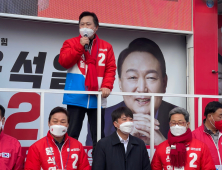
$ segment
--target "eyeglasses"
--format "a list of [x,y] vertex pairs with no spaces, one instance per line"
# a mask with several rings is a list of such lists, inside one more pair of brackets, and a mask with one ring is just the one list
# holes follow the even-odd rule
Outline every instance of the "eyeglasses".
[[175,125],[183,126],[187,123],[185,122],[170,122],[170,124],[169,122],[170,126],[177,126]]

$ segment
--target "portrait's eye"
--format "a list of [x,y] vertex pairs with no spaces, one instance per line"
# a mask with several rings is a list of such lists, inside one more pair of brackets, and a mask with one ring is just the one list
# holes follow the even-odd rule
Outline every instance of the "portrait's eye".
[[148,76],[147,79],[156,80],[157,78],[156,77]]
[[157,80],[158,78],[157,74],[153,73],[151,73],[147,75],[146,78],[148,80]]
[[134,80],[138,78],[135,76],[131,76],[127,79],[131,79]]

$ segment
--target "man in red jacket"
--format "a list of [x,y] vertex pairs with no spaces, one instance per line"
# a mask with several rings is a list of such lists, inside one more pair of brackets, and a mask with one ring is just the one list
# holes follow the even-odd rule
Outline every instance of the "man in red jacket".
[[4,126],[5,120],[5,116],[4,118],[5,112],[4,106],[0,105],[0,169],[3,170],[22,170],[24,167],[24,158],[22,155],[21,150],[21,146],[18,140],[8,135],[4,134],[2,127],[3,124]]
[[[96,33],[99,26],[99,22],[96,14],[89,12],[83,12],[79,17],[79,28],[80,36],[66,40],[63,45],[61,49],[59,59],[59,63],[64,67],[68,69],[67,73],[65,86],[65,90],[84,91],[102,91],[102,129],[101,136],[104,137],[104,117],[107,100],[106,99],[109,95],[112,89],[115,78],[116,66],[114,53],[111,45],[107,42],[99,38]],[[70,125],[68,131],[68,135],[78,140],[82,126],[83,121],[86,113],[87,113],[90,126],[91,135],[93,142],[93,148],[95,148],[97,141],[97,95],[77,94],[64,94],[63,103],[67,105],[67,109],[70,114]]]
[[169,120],[170,130],[168,133],[168,139],[159,145],[156,150],[154,156],[152,160],[151,166],[152,170],[163,170],[161,169],[168,170],[216,170],[216,169],[211,156],[210,157],[210,152],[207,146],[202,142],[194,138],[192,138],[192,134],[189,128],[189,114],[184,108],[176,107],[170,111],[169,116]]
[[211,153],[214,163],[219,170],[221,170],[222,168],[222,161],[221,163],[222,155],[222,137],[221,139],[222,133],[222,104],[218,102],[214,101],[209,103],[208,103],[205,109],[204,116],[206,117],[203,121],[203,122],[202,126],[201,126],[192,132],[194,138],[195,138],[205,143],[208,147]]
[[69,117],[68,113],[65,108],[59,107],[55,107],[50,113],[48,121],[48,125],[50,129],[47,136],[34,143],[29,149],[27,157],[25,166],[25,170],[40,170],[40,168],[47,170],[52,170],[63,169],[70,170],[74,169],[79,170],[90,170],[89,163],[87,159],[87,156],[81,143],[75,139],[68,136],[66,132],[69,124]]

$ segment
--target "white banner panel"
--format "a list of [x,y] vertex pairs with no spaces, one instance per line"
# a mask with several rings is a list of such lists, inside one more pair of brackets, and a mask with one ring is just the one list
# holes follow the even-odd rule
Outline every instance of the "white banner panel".
[[[65,40],[79,35],[78,26],[43,22],[25,21],[20,20],[4,19],[0,18],[0,36],[1,40],[0,49],[0,88],[15,88],[38,89],[63,89],[64,87],[66,70],[61,67],[58,63],[58,56],[63,43]],[[185,36],[178,35],[154,33],[143,31],[138,31],[119,29],[99,28],[98,32],[98,36],[112,44],[116,59],[117,60],[121,51],[125,49],[129,44],[133,40],[140,37],[144,37],[153,41],[159,46],[164,56],[166,63],[166,73],[168,77],[166,93],[175,93],[186,94],[186,47]],[[6,108],[6,120],[5,131],[9,134],[19,139],[22,146],[27,147],[39,139],[40,94],[32,93],[27,94],[23,93],[0,92],[0,104]],[[57,106],[67,106],[62,105],[63,95],[57,94],[45,94],[45,112],[44,135],[46,135],[48,128],[48,116],[51,110]],[[186,107],[186,98],[163,98],[163,100],[177,106]],[[123,97],[111,95],[108,99],[108,107],[114,106],[123,101]],[[87,133],[87,115],[83,125],[79,141],[85,144]],[[113,91],[120,91],[117,73]],[[112,132],[108,129],[108,123],[106,122],[106,135]],[[169,120],[165,120],[167,124]]]

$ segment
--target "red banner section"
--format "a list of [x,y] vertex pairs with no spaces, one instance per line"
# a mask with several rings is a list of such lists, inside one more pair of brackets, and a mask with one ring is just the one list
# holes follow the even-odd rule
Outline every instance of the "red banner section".
[[[194,3],[194,60],[194,92],[195,94],[218,95],[218,74],[212,74],[212,70],[218,71],[218,44],[217,40],[218,36],[218,32],[217,28],[218,24],[218,20],[217,1],[214,1],[214,5],[212,8],[208,8],[205,2],[201,0],[195,0]],[[195,128],[199,127],[198,126],[198,99],[195,99]],[[205,107],[208,103],[214,100],[219,100],[217,99],[211,99],[203,98],[203,105],[202,109],[204,114]]]
[[20,103],[29,103],[32,105],[32,109],[28,112],[18,112],[9,116],[5,124],[4,129],[5,133],[9,135],[14,137],[19,140],[37,140],[38,130],[39,129],[16,129],[16,125],[20,123],[26,123],[31,122],[37,119],[40,115],[40,95],[36,93],[15,93],[17,94],[13,95],[8,104],[8,108],[14,108],[12,109],[19,108]]
[[50,0],[49,4],[46,9],[43,10],[39,8],[38,16],[52,18],[64,19],[73,20],[78,20],[79,15],[84,11],[90,11],[96,13],[99,19],[100,23],[105,23],[114,24],[135,26],[148,27],[179,30],[192,31],[192,0],[138,0],[130,0],[124,1],[114,0],[110,1],[98,0],[83,0]]
[[222,57],[222,15],[218,15],[218,52]]

